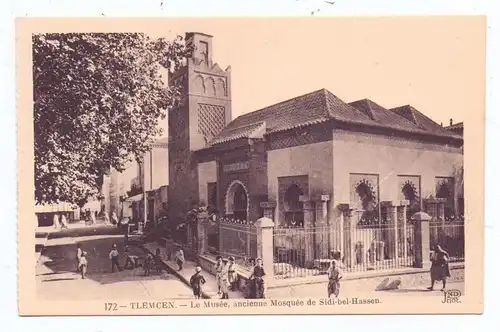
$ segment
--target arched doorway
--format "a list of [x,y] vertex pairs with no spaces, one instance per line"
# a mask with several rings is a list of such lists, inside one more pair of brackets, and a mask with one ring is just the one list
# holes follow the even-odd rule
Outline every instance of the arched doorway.
[[236,180],[232,182],[228,189],[226,196],[226,215],[232,218],[242,220],[247,220],[248,216],[248,196],[247,191],[245,187],[241,182]]

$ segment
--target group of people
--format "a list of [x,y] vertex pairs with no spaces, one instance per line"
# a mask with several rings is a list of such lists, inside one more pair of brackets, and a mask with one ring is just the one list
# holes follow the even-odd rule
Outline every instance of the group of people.
[[[234,257],[223,258],[222,256],[217,256],[214,268],[216,280],[217,293],[221,299],[229,299],[229,292],[238,290],[238,277],[237,266]],[[265,298],[265,283],[264,279],[265,273],[262,263],[262,259],[259,258],[255,260],[253,258],[248,261],[251,265],[251,273],[246,286],[246,298],[253,299],[261,299]],[[190,281],[194,296],[198,299],[201,297],[203,285],[206,283],[206,278],[201,274],[202,270],[200,266],[195,267],[195,273],[191,276]]]
[[68,229],[68,223],[67,218],[65,213],[62,213],[60,217],[59,216],[56,212],[53,217],[53,225],[55,229]]

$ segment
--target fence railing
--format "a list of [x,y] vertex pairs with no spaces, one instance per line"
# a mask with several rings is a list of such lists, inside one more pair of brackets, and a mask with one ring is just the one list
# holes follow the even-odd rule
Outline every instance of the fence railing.
[[218,226],[219,234],[218,236],[219,240],[219,254],[225,257],[231,256],[235,258],[236,262],[241,265],[246,265],[249,259],[257,257],[257,233],[256,228],[253,223],[242,220],[227,218],[221,218]]
[[387,224],[370,227],[365,226],[342,229],[331,227],[295,228],[277,228],[274,232],[274,271],[275,277],[280,279],[312,276],[326,273],[332,257],[332,252],[338,251],[345,272],[359,272],[373,270],[387,270],[413,266],[415,252],[414,248],[415,238],[413,224],[409,223],[405,226],[401,225]]
[[429,226],[430,242],[431,251],[438,245],[448,253],[450,257],[450,262],[459,262],[464,260],[465,250],[465,242],[464,225],[463,221],[432,221]]

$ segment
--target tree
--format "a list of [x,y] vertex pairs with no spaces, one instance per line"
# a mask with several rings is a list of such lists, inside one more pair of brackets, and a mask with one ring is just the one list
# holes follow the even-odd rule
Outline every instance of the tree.
[[164,118],[168,109],[178,101],[180,89],[174,86],[167,86],[162,75],[162,67],[170,71],[178,69],[190,51],[184,45],[180,36],[172,42],[162,39],[153,39],[141,33],[51,33],[33,35],[34,126],[35,144],[35,196],[38,204],[64,201],[82,206],[101,189],[103,176],[112,168],[122,172],[126,163],[135,159],[139,160],[145,152],[149,150],[148,140],[163,133],[158,121]]

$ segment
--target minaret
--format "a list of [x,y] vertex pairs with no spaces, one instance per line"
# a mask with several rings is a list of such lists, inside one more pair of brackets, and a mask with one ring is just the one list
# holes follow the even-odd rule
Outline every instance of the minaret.
[[190,32],[186,34],[186,45],[192,45],[194,50],[191,56],[186,60],[186,65],[170,76],[169,83],[182,87],[182,99],[178,106],[170,110],[168,118],[169,142],[169,220],[175,224],[182,222],[194,203],[198,203],[198,173],[196,161],[192,159],[193,152],[202,148],[231,121],[231,84],[230,67],[223,70],[213,60],[212,36],[201,33]]

